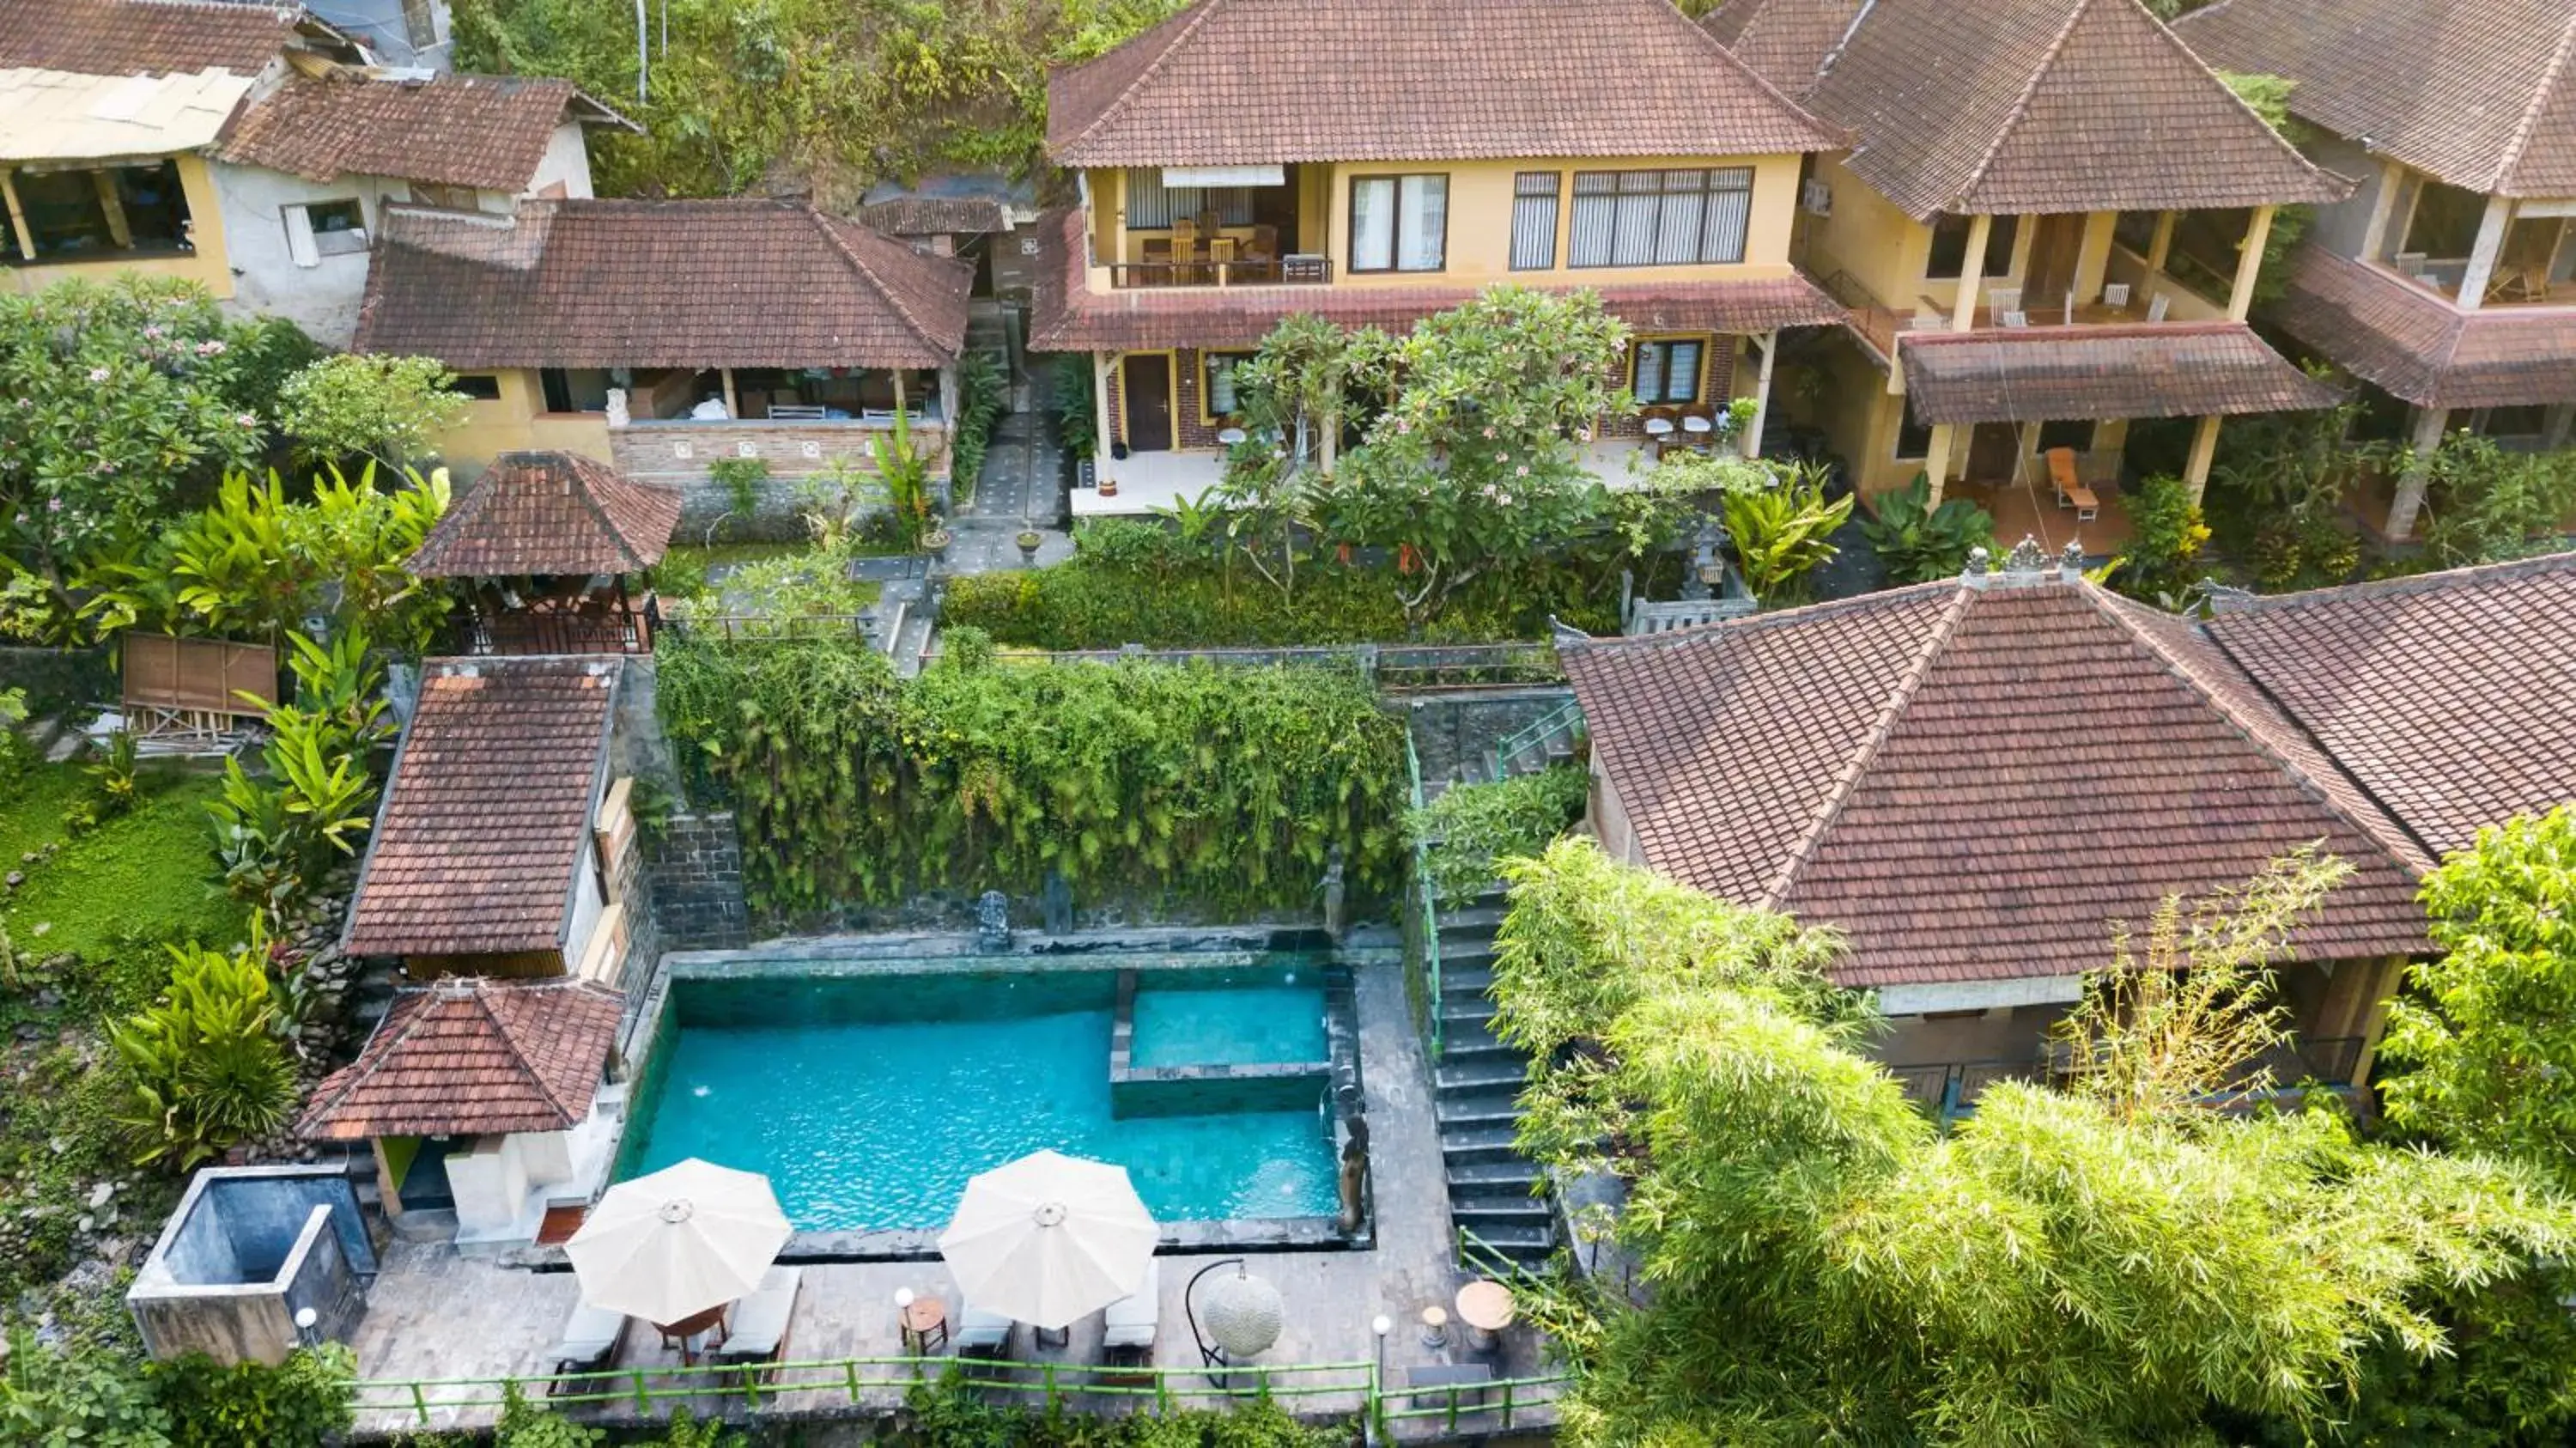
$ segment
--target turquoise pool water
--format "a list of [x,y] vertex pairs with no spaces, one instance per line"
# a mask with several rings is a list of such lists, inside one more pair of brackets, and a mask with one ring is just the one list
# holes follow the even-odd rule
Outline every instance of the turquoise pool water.
[[1304,964],[1236,969],[1141,972],[1134,1005],[1132,1064],[1137,1067],[1322,1062],[1329,1058],[1319,966]]
[[[675,981],[663,1041],[647,1071],[621,1153],[620,1176],[641,1174],[692,1156],[769,1175],[791,1222],[801,1230],[926,1229],[945,1225],[972,1174],[1045,1147],[1125,1164],[1147,1206],[1163,1221],[1325,1215],[1336,1210],[1336,1168],[1321,1108],[1323,1082],[1189,1083],[1161,1088],[1149,1114],[1114,1114],[1107,1072],[1115,974],[1060,971],[1039,973]],[[1294,990],[1320,1036],[1321,974],[1295,981],[1171,982],[1157,1016],[1216,1020],[1218,1042],[1240,1041],[1249,1012],[1231,991],[1256,991],[1270,1013]],[[1157,1031],[1170,1043],[1190,1032]]]

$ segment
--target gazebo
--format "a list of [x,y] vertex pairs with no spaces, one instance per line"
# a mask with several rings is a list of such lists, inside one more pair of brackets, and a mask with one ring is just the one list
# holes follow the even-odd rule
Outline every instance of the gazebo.
[[660,561],[681,514],[679,494],[633,481],[604,463],[571,452],[504,452],[457,500],[406,566],[417,577],[462,580],[468,592],[460,610],[455,652],[466,654],[650,654],[658,615],[652,594],[629,579]]

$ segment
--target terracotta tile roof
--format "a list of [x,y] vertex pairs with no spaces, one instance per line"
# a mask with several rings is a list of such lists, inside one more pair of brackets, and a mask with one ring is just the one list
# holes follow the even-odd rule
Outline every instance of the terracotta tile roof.
[[2576,800],[2576,553],[2254,601],[2210,619],[2206,633],[2426,847],[2438,855],[2467,847],[2480,827]]
[[2521,196],[2576,196],[2576,10],[2561,0],[2225,0],[2178,21],[2175,31],[2214,66],[2285,76],[2296,83],[2289,100],[2293,114],[2451,184],[2482,193]]
[[[1346,287],[1291,285],[1185,289],[1151,287],[1100,293],[1088,290],[1078,214],[1058,213],[1041,220],[1036,292],[1027,347],[1040,352],[1255,345],[1285,316],[1312,312],[1347,326],[1371,325],[1402,331],[1428,315],[1460,305],[1477,295],[1476,286]],[[1609,310],[1640,331],[1758,333],[1784,327],[1835,324],[1846,318],[1843,308],[1801,275],[1764,280],[1592,285]]]
[[1982,587],[1942,582],[1667,635],[1562,647],[1596,752],[1653,868],[1715,895],[1842,926],[1851,948],[1836,977],[1851,986],[2070,975],[2105,964],[2111,920],[2144,921],[2163,896],[2236,884],[2282,853],[2312,840],[2354,863],[2357,872],[2296,943],[2306,959],[2330,960],[2424,949],[2414,877],[2430,862],[2188,626],[2075,581],[1998,579]]
[[624,1003],[616,993],[586,982],[462,978],[399,992],[354,1062],[319,1083],[295,1133],[306,1140],[361,1140],[388,1136],[500,1134],[565,1130],[587,1116],[616,1037]]
[[915,237],[945,235],[971,236],[1004,232],[1010,229],[1005,207],[999,200],[983,197],[902,196],[862,206],[858,218],[861,223],[885,235],[897,237]]
[[372,837],[343,944],[356,955],[448,955],[545,951],[562,947],[575,881],[603,771],[619,661],[588,658],[430,660]]
[[1913,414],[1926,424],[2228,415],[2320,408],[2336,404],[2340,396],[2280,356],[2243,324],[2219,322],[2121,327],[2079,326],[1907,334],[1898,350]]
[[1703,27],[1735,56],[1788,95],[1802,98],[1814,85],[1824,61],[1867,5],[1867,0],[1730,0],[1703,20]]
[[568,452],[510,452],[501,454],[452,506],[405,566],[414,576],[486,578],[531,575],[629,574],[650,567],[663,557],[682,508],[679,492],[631,481],[605,463]]
[[2359,261],[2338,257],[2311,243],[2293,252],[2286,293],[2269,314],[2288,333],[2371,384],[2416,404],[2446,409],[2551,404],[2576,398],[2576,307],[2492,307],[2463,313],[2441,298]]
[[243,3],[200,3],[196,0],[17,0],[0,6],[0,69],[35,68],[98,75],[193,73],[213,68],[244,76],[256,75],[281,53],[307,19],[297,8]]
[[357,351],[430,355],[454,367],[938,367],[954,361],[964,344],[970,269],[961,262],[927,256],[857,224],[791,204],[761,200],[660,201],[571,200],[523,202],[517,220],[388,206],[357,327]]
[[446,74],[425,81],[395,80],[353,68],[337,68],[321,76],[296,76],[236,116],[215,153],[221,159],[327,182],[344,175],[379,176],[516,193],[529,188],[557,125],[568,118],[634,127],[563,79]]
[[1052,160],[1075,167],[1654,155],[1743,155],[1824,150],[1841,140],[1756,76],[1663,0],[1477,0],[1203,0],[1097,59],[1049,76],[1047,145]]
[[1804,99],[1814,112],[1858,136],[1848,167],[1918,221],[1940,213],[2059,213],[2100,210],[2217,208],[2338,200],[2351,184],[2315,169],[2133,0],[1875,0]]

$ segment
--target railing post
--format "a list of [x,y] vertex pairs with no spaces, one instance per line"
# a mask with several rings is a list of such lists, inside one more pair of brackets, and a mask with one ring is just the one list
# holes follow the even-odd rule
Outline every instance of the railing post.
[[844,1365],[848,1393],[852,1404],[857,1404],[860,1399],[860,1386],[857,1369],[856,1360],[845,1360]]
[[1053,1410],[1057,1404],[1057,1366],[1050,1362],[1044,1367],[1043,1379],[1046,1402],[1049,1409]]
[[644,1372],[640,1368],[633,1373],[638,1411],[650,1414],[651,1396]]
[[415,1380],[410,1385],[414,1408],[421,1424],[425,1427],[429,1425],[431,1421],[421,1383]]

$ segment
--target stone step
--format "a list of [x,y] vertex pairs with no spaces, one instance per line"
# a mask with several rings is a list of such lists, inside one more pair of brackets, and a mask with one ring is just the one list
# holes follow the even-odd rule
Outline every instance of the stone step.
[[1454,967],[1444,958],[1441,975],[1441,985],[1444,1001],[1476,1000],[1485,1002],[1493,980],[1493,971],[1489,965]]
[[1517,1160],[1516,1133],[1512,1125],[1477,1125],[1452,1128],[1444,1121],[1442,1133],[1443,1160],[1454,1167],[1466,1164]]
[[1446,1178],[1452,1198],[1529,1197],[1541,1179],[1540,1167],[1515,1155],[1507,1160],[1454,1163],[1447,1168]]
[[1504,1223],[1496,1221],[1459,1219],[1456,1224],[1475,1234],[1480,1246],[1515,1262],[1528,1265],[1542,1261],[1554,1251],[1557,1239],[1551,1224]]
[[1494,1037],[1481,1020],[1465,1021],[1444,1017],[1442,1064],[1449,1066],[1463,1067],[1493,1061],[1504,1061],[1518,1069],[1524,1067],[1527,1059],[1516,1049]]
[[1504,911],[1500,906],[1480,902],[1461,909],[1440,911],[1440,921],[1444,950],[1453,937],[1463,941],[1473,936],[1478,947],[1490,950],[1492,934],[1502,922]]
[[1489,1238],[1493,1229],[1515,1227],[1547,1228],[1553,1221],[1553,1212],[1547,1204],[1536,1199],[1520,1202],[1481,1200],[1452,1202],[1452,1219]]
[[1516,1102],[1518,1085],[1517,1081],[1510,1087],[1442,1095],[1437,1103],[1436,1117],[1443,1132],[1473,1130],[1496,1127],[1508,1129],[1516,1124],[1520,1115]]
[[1503,1088],[1516,1093],[1527,1082],[1524,1065],[1515,1057],[1493,1060],[1477,1060],[1453,1066],[1445,1063],[1435,1068],[1435,1081],[1438,1095],[1445,1098],[1454,1094],[1480,1093]]

